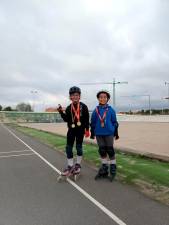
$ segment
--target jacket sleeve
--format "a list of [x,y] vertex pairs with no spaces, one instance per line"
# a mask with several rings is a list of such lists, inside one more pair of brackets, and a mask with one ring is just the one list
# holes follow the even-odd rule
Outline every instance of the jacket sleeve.
[[94,132],[96,125],[96,118],[97,120],[96,115],[96,111],[95,109],[92,113],[91,117],[91,121],[90,125],[91,129],[91,136],[94,136],[95,135]]
[[88,130],[89,130],[89,113],[88,108],[85,104],[84,107],[84,117],[85,121],[84,119],[85,125],[85,129]]
[[112,123],[115,128],[114,136],[118,136],[118,131],[119,123],[118,123],[115,111],[112,109],[111,112],[112,110],[111,120],[112,118]]
[[114,136],[118,137],[119,136],[118,131],[119,123],[117,122],[115,126],[115,129]]

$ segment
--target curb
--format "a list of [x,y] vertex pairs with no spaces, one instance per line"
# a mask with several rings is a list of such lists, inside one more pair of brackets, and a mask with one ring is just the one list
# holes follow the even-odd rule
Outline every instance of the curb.
[[[156,160],[164,162],[169,162],[169,156],[160,155],[152,153],[144,152],[136,150],[138,151],[133,150],[135,149],[126,148],[121,146],[119,147],[115,147],[115,150],[118,152],[130,155],[139,156],[154,160]],[[97,143],[92,142],[85,140],[84,143],[93,145],[97,145]],[[60,135],[58,135],[64,137],[66,136]]]

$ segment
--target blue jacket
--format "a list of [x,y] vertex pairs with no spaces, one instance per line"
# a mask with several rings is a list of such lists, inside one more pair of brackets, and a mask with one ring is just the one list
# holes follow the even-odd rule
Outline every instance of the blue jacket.
[[118,123],[116,118],[116,114],[113,108],[107,104],[103,106],[99,105],[97,107],[100,115],[102,119],[104,112],[108,109],[105,120],[104,121],[104,127],[101,127],[101,123],[98,115],[96,111],[96,107],[95,109],[92,113],[91,120],[91,133],[92,133],[96,136],[101,135],[106,136],[113,135],[115,136],[116,131],[118,127]]

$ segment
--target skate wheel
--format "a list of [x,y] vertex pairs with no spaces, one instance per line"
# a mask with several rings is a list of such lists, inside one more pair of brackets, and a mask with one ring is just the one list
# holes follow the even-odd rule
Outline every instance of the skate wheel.
[[98,180],[99,179],[99,175],[96,175],[95,178],[95,180]]
[[78,179],[80,175],[80,173],[76,173],[78,174],[74,174],[74,181],[76,182]]
[[77,175],[75,173],[74,178],[75,183],[77,180]]
[[109,179],[110,179],[110,181],[111,183],[114,179],[116,175],[117,174],[112,174],[114,175],[111,175]]
[[57,179],[58,183],[59,182],[63,179],[62,178],[60,175]]
[[111,177],[109,179],[111,183],[113,180],[113,178]]

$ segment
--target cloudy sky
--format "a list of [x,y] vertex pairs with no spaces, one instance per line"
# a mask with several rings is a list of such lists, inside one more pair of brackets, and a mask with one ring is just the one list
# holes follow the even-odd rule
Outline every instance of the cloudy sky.
[[169,1],[167,0],[51,0],[0,0],[0,105],[5,106],[9,105],[14,106],[21,102],[26,102],[34,105],[37,111],[41,110],[48,106],[54,106],[60,103],[65,106],[69,103],[68,94],[69,87],[73,85],[81,86],[82,92],[82,100],[92,109],[97,103],[95,95],[99,89],[108,89],[112,95],[112,85],[108,84],[86,85],[80,83],[93,82],[113,82],[113,78],[120,82],[127,81],[129,84],[120,84],[116,85],[116,102],[117,110],[128,109],[148,108],[148,99],[146,96],[134,97],[125,97],[123,96],[142,95],[150,95],[152,108],[159,107],[168,107],[168,101],[161,98],[168,96],[168,86],[164,83],[169,81]]

